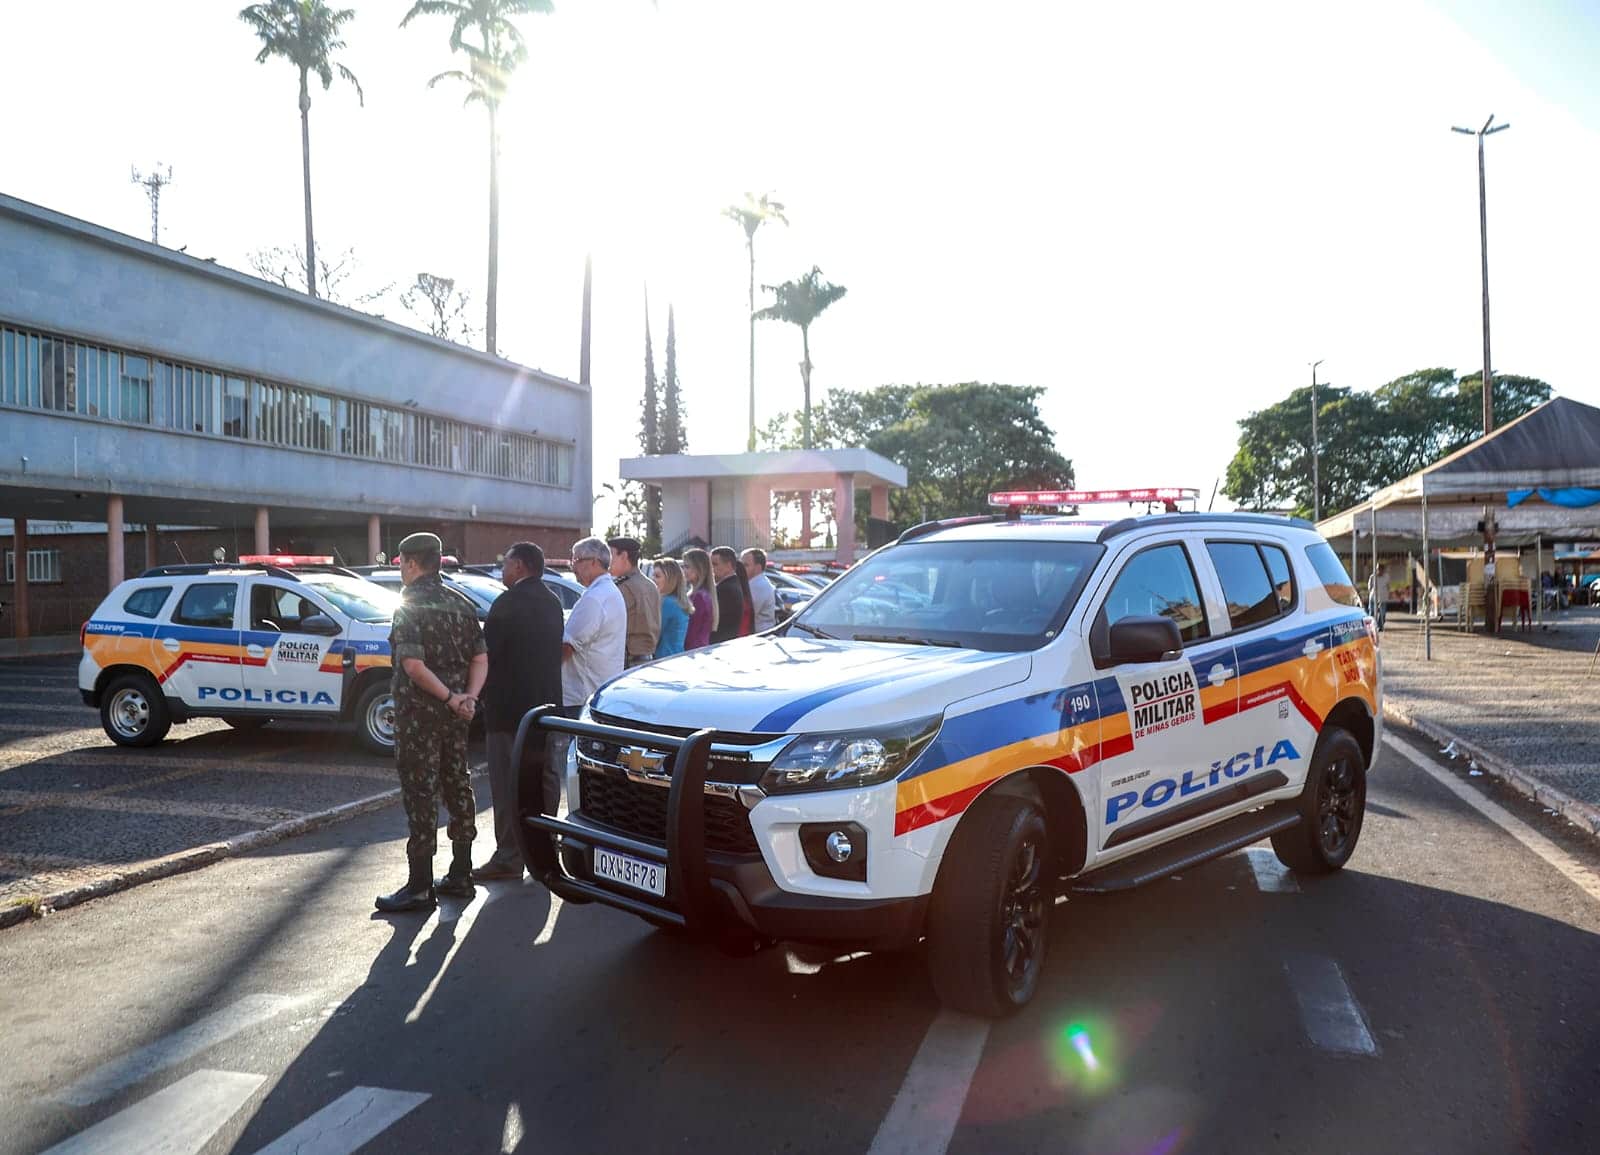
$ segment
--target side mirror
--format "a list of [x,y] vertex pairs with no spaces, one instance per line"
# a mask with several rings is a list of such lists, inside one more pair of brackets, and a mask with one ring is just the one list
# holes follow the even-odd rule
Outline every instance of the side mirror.
[[299,624],[299,632],[313,635],[330,637],[338,635],[341,631],[341,627],[325,614],[313,614],[301,620]]
[[1182,651],[1182,636],[1175,622],[1165,616],[1128,616],[1111,625],[1109,635],[1109,659],[1113,664],[1157,662],[1169,654]]

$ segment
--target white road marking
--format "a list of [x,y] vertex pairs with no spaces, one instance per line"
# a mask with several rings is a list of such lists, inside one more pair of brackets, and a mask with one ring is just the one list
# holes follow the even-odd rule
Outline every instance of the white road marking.
[[1282,863],[1270,848],[1253,847],[1246,850],[1246,856],[1258,889],[1263,892],[1276,893],[1298,893],[1300,889],[1294,875]]
[[44,1155],[128,1155],[145,1152],[179,1155],[199,1152],[266,1080],[262,1075],[202,1069],[51,1148]]
[[306,1119],[259,1151],[256,1155],[350,1155],[429,1098],[429,1094],[397,1091],[358,1086]]
[[948,1147],[986,1043],[990,1027],[990,1021],[944,1010],[932,1023],[869,1149],[869,1155],[941,1155]]
[[223,1041],[306,1001],[308,996],[293,997],[269,994],[249,995],[175,1032],[103,1065],[69,1086],[54,1098],[74,1106],[85,1106],[95,1103],[164,1069],[182,1062]]
[[524,1130],[519,1103],[513,1099],[508,1105],[503,1127],[501,1150],[502,1155],[513,1155],[522,1140]]
[[1457,797],[1494,823],[1522,845],[1565,877],[1594,900],[1600,901],[1600,878],[1580,860],[1497,804],[1461,782],[1431,761],[1428,757],[1409,742],[1386,733],[1384,742],[1435,780]]
[[1285,960],[1284,967],[1299,1006],[1302,1022],[1311,1041],[1320,1048],[1343,1054],[1376,1056],[1377,1048],[1362,1011],[1351,992],[1336,962],[1326,957],[1301,955]]
[[552,892],[550,896],[550,906],[545,924],[536,938],[533,945],[543,945],[549,943],[552,939],[558,917],[562,908],[562,900]]

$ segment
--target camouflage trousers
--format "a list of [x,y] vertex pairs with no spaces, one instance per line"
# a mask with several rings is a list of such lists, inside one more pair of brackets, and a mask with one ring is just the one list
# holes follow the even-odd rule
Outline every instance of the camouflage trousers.
[[476,839],[475,804],[466,755],[468,724],[454,719],[446,722],[415,720],[408,726],[407,719],[399,718],[396,735],[396,760],[409,831],[407,857],[432,857],[437,849],[438,806],[441,798],[449,815],[448,834],[452,843]]

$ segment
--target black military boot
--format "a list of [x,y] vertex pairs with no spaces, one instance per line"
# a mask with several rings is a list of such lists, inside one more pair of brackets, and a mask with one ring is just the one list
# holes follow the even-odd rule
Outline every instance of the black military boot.
[[446,874],[434,882],[433,889],[439,894],[455,897],[470,898],[474,896],[475,890],[472,879],[472,869],[471,854],[472,842],[468,841],[454,841],[452,862]]
[[431,857],[418,856],[409,858],[409,875],[407,883],[392,894],[379,896],[375,902],[376,909],[381,912],[391,913],[424,910],[432,910],[436,905],[435,891],[431,879]]

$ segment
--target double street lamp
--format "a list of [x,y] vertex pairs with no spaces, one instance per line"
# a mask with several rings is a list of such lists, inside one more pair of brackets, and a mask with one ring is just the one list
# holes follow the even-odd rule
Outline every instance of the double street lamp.
[[1492,114],[1479,130],[1453,126],[1451,132],[1477,137],[1478,145],[1481,268],[1482,272],[1483,385],[1482,410],[1483,433],[1486,437],[1494,429],[1493,412],[1493,393],[1490,344],[1490,313],[1487,258],[1486,203],[1484,138],[1508,128],[1509,124],[1494,125],[1494,118]]

